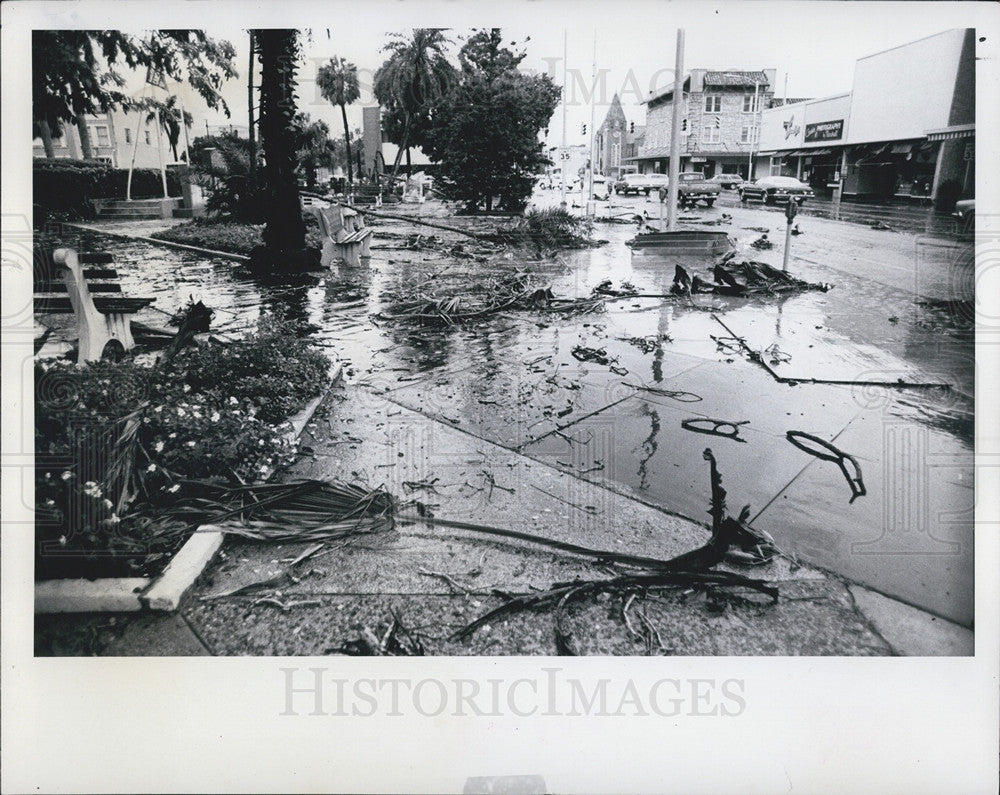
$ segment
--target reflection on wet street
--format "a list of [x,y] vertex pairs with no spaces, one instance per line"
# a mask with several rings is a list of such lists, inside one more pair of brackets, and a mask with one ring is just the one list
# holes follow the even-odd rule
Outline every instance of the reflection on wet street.
[[[413,228],[397,222],[378,225],[371,264],[270,283],[240,275],[241,265],[136,243],[91,241],[92,246],[114,251],[126,293],[156,296],[158,309],[171,313],[193,296],[215,309],[214,328],[234,335],[250,328],[263,311],[291,319],[346,364],[347,379],[426,415],[670,511],[705,522],[709,496],[701,452],[709,445],[717,456],[733,514],[748,503],[756,526],[772,534],[782,548],[808,562],[966,625],[973,621],[973,339],[971,318],[961,315],[973,297],[954,294],[955,273],[943,273],[956,258],[956,243],[946,238],[914,250],[910,235],[880,267],[866,270],[865,258],[882,258],[880,232],[824,220],[811,229],[803,218],[804,234],[796,243],[795,276],[834,285],[830,291],[742,298],[701,295],[673,299],[622,297],[582,313],[506,311],[454,326],[427,326],[388,311],[410,300],[472,295],[484,280],[517,274],[561,298],[586,298],[603,281],[634,286],[639,294],[668,293],[677,264],[710,280],[709,262],[650,250],[632,252],[626,245],[636,226],[598,223],[595,235],[610,241],[601,247],[536,260],[525,254],[498,254],[483,262],[437,249],[409,250],[398,242]],[[784,215],[724,207],[695,213],[710,221],[730,212],[734,220],[722,228],[744,244],[757,237],[762,223],[772,229],[775,251],[744,250],[738,256],[780,265]],[[868,493],[854,500],[841,468],[788,442],[788,431],[811,433],[854,457]],[[782,380],[751,359],[735,337],[742,338]],[[638,198],[619,214],[657,210]],[[911,275],[942,289],[913,292]],[[836,260],[829,253],[835,243],[849,252]]]

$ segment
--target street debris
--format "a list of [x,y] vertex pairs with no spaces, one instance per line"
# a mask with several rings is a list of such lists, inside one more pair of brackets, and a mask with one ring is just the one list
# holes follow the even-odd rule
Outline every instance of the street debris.
[[[707,448],[702,455],[710,463],[712,534],[706,545],[665,561],[646,559],[645,571],[602,579],[574,581],[554,584],[547,590],[523,594],[510,594],[495,591],[503,603],[472,621],[453,635],[456,640],[466,639],[483,626],[501,617],[522,611],[555,608],[555,635],[557,651],[561,654],[576,654],[571,637],[563,627],[562,618],[566,606],[572,601],[605,593],[617,593],[626,598],[653,590],[683,587],[713,591],[719,588],[747,589],[769,596],[772,604],[778,602],[779,590],[764,580],[752,579],[731,572],[714,570],[725,558],[731,547],[758,551],[769,545],[769,539],[746,525],[750,511],[749,506],[744,507],[738,519],[727,516],[725,500],[726,494],[713,452]],[[623,612],[623,619],[630,631],[635,632],[628,619],[627,610],[634,600],[629,599]],[[602,553],[605,561],[627,557],[620,554]],[[664,648],[661,637],[659,645]]]
[[394,609],[390,608],[392,619],[380,636],[368,626],[358,624],[354,626],[359,632],[358,637],[347,641],[339,647],[327,650],[330,653],[336,653],[352,656],[423,656],[425,652],[423,642],[419,633],[407,627]]
[[[851,455],[842,451],[831,443],[820,438],[802,431],[793,430],[786,432],[786,439],[801,450],[823,460],[834,462],[839,466],[852,492],[851,503],[858,497],[866,494],[860,466],[855,458]],[[803,444],[802,439],[811,442],[815,447]],[[853,466],[853,474],[847,467],[848,462]]]
[[876,223],[870,225],[870,228],[876,230],[883,230],[894,231],[893,227],[881,221],[877,221]]
[[609,365],[612,360],[608,358],[606,349],[600,348],[593,348],[580,345],[576,345],[571,351],[571,355],[580,362],[592,362],[603,365]]
[[[732,439],[738,442],[744,443],[747,441],[739,437],[739,427],[750,423],[747,421],[734,422],[709,418],[692,418],[681,421],[681,427],[693,432],[719,436]],[[727,428],[732,430],[723,430]],[[704,427],[710,425],[712,427]]]
[[647,354],[655,352],[660,346],[662,342],[673,342],[672,338],[667,334],[659,334],[657,335],[648,335],[644,337],[619,337],[618,339],[631,345],[639,349],[642,353]]
[[773,243],[768,238],[767,232],[749,244],[753,248],[757,250],[769,250],[773,248]]

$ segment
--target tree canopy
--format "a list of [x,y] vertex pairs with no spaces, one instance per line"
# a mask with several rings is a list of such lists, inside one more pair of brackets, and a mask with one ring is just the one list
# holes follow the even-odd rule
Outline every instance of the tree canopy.
[[374,93],[383,109],[382,122],[386,138],[399,147],[393,170],[394,175],[398,169],[402,153],[413,145],[423,148],[429,145],[435,109],[455,83],[456,71],[446,56],[445,50],[449,42],[443,29],[421,28],[414,30],[410,39],[395,33],[384,49],[390,56],[376,72],[374,78]]
[[468,208],[493,210],[495,198],[504,210],[523,210],[531,193],[536,175],[548,162],[539,133],[547,126],[559,101],[560,90],[547,75],[526,75],[517,70],[526,53],[505,48],[501,31],[495,28],[476,32],[466,41],[459,54],[461,68],[457,83],[443,100],[435,116],[425,152],[434,159],[441,161],[441,186],[446,196],[466,202]]
[[350,143],[350,132],[345,107],[361,98],[356,65],[340,57],[335,57],[317,71],[317,82],[322,96],[332,104],[339,106],[342,112],[348,176],[349,181],[353,182],[353,168]]
[[123,66],[131,70],[146,68],[153,74],[162,74],[176,82],[187,81],[204,100],[209,108],[222,110],[228,117],[229,110],[221,94],[222,84],[237,74],[234,66],[235,48],[227,41],[216,42],[200,30],[161,30],[149,31],[140,36],[112,30],[93,31],[79,30],[34,30],[32,34],[33,65],[32,70],[33,121],[36,127],[44,124],[54,131],[59,131],[64,123],[76,124],[82,116],[121,108],[127,110],[137,107],[150,110],[157,104],[163,105],[164,113],[171,113],[161,101],[154,99],[136,100],[125,92],[126,81],[118,70]]

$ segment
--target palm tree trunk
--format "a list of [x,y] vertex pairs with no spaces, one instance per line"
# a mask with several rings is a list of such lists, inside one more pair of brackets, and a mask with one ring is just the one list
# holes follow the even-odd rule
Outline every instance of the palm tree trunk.
[[251,187],[255,185],[257,180],[256,171],[256,143],[254,119],[254,98],[253,91],[254,87],[253,74],[254,70],[255,42],[254,30],[249,30],[249,37],[248,87],[248,137],[250,145],[249,182]]
[[412,176],[411,157],[410,148],[411,147],[407,146],[406,151],[406,169],[408,178]]
[[261,86],[260,127],[265,156],[264,172],[267,199],[266,222],[263,238],[272,262],[277,262],[277,255],[303,251],[305,244],[305,228],[302,218],[297,181],[295,173],[297,149],[293,119],[295,114],[296,31],[291,29],[266,29],[256,33],[262,68]]
[[345,142],[348,167],[348,185],[353,184],[353,166],[349,130],[348,121],[346,113],[346,108],[344,104],[340,104],[341,108],[345,133]]
[[395,158],[391,175],[391,179],[394,185],[396,175],[402,159],[404,149],[408,146],[408,142],[411,119],[408,115],[407,118],[401,143]]
[[40,136],[42,140],[45,153],[47,159],[54,159],[55,157],[53,141],[50,127],[47,121],[43,119],[39,123],[39,128]]

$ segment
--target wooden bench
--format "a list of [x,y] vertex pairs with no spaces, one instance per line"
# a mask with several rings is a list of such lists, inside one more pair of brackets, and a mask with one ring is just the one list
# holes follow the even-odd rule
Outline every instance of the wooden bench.
[[336,259],[342,260],[349,265],[356,267],[361,266],[361,258],[370,258],[370,241],[374,230],[365,227],[363,217],[354,210],[338,204],[334,204],[327,207],[312,207],[313,211],[317,217],[323,237],[323,245],[321,263],[326,268]]
[[114,347],[126,351],[135,347],[130,324],[131,316],[151,303],[156,299],[122,297],[117,270],[105,267],[83,267],[83,265],[107,265],[113,262],[112,254],[100,252],[79,254],[71,248],[59,248],[52,253],[50,258],[42,251],[40,267],[36,269],[34,283],[34,313],[39,314],[75,314],[79,344],[78,363],[101,360],[110,342],[114,341]]

